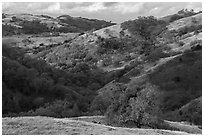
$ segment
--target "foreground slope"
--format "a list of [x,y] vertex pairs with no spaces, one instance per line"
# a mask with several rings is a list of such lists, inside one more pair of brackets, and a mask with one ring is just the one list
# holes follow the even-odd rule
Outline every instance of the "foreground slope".
[[25,134],[36,135],[42,134],[49,135],[47,134],[58,135],[109,135],[132,135],[141,134],[146,135],[144,134],[153,135],[157,135],[161,134],[168,135],[175,135],[177,134],[184,135],[189,133],[178,131],[163,130],[153,129],[148,129],[128,128],[114,127],[103,125],[88,122],[77,120],[68,119],[68,118],[61,119],[46,117],[19,117],[17,118],[3,118],[2,130],[2,134],[5,135],[17,135],[21,134],[27,135]]

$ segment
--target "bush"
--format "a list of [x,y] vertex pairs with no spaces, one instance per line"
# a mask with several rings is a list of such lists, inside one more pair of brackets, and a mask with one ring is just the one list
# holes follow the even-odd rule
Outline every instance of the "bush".
[[183,35],[194,31],[201,30],[202,29],[202,25],[193,25],[189,26],[186,26],[178,29],[178,36],[182,36]]
[[120,67],[121,66],[120,61],[121,60],[117,60],[113,62],[113,67]]
[[197,24],[198,22],[195,17],[192,17],[192,23]]
[[159,60],[159,59],[171,56],[171,54],[169,53],[164,52],[164,47],[161,47],[157,48],[150,53],[147,57],[146,59],[149,61],[153,62]]
[[180,119],[177,120],[182,121],[187,121],[191,123],[193,123],[197,125],[202,125],[202,97],[200,97],[190,102],[177,111],[177,112],[176,116]]
[[132,21],[127,21],[121,24],[121,26],[123,29],[127,29],[134,35],[138,35],[138,34],[144,38],[146,40],[155,40],[155,37],[161,33],[165,28],[166,24],[166,22],[159,20],[158,21],[155,17],[151,16],[147,16],[149,17],[137,17],[139,18]]
[[192,51],[201,50],[202,50],[202,40],[193,40],[195,41],[191,41],[190,46]]
[[170,20],[168,21],[171,22],[172,22],[179,19],[187,17],[192,16],[199,13],[200,12],[196,13],[192,10],[188,11],[186,8],[185,10],[183,9],[179,11],[178,12],[178,13],[171,16]]
[[120,39],[116,38],[106,38],[108,39],[104,39],[102,42],[101,41],[99,46],[102,48],[103,48],[107,50],[112,50],[110,49],[115,50],[122,49],[123,47],[122,48],[123,44]]
[[191,41],[190,44],[191,48],[193,46],[201,45],[202,47],[202,40],[193,40],[195,41]]
[[118,97],[115,98],[112,103],[109,107],[106,113],[107,118],[110,124],[111,123],[121,124],[124,125],[129,126],[129,124],[140,128],[143,126],[148,126],[153,128],[157,127],[155,125],[157,120],[156,119],[157,114],[159,109],[157,105],[156,99],[158,94],[154,87],[147,84],[143,89],[140,85],[136,88],[127,89],[119,94],[118,93]]
[[7,25],[6,23],[6,25],[2,24],[2,34],[3,36],[7,36],[16,35],[21,33],[21,29],[20,29],[16,27],[11,25]]
[[179,19],[183,18],[184,17],[177,14],[173,14],[175,15],[172,15],[169,21],[170,22],[172,22]]
[[43,107],[38,108],[34,111],[32,110],[26,113],[22,113],[23,115],[40,116],[45,116],[61,118],[66,117],[71,117],[80,116],[81,113],[79,109],[77,104],[73,104],[65,100],[58,100],[54,101],[55,102],[45,104]]
[[[26,112],[32,109],[34,110],[45,103],[51,102],[54,100],[67,100],[73,105],[78,101],[77,105],[80,111],[85,112],[89,111],[90,103],[96,94],[94,91],[99,88],[105,84],[105,76],[102,70],[94,71],[94,69],[89,67],[86,63],[81,63],[76,65],[72,72],[57,69],[47,64],[42,60],[38,60],[34,59],[24,56],[26,52],[25,50],[10,46],[11,45],[2,44],[2,53],[4,57],[2,60],[2,80],[3,84],[2,89],[2,99],[3,115],[10,113],[15,113],[20,115],[20,112]],[[42,97],[40,100],[36,101],[37,97]],[[91,84],[94,80],[95,85]],[[49,105],[53,107],[54,103]],[[46,109],[41,109],[42,111],[46,111]],[[41,99],[44,98],[44,100]]]
[[36,20],[32,21],[23,21],[21,25],[22,25],[22,31],[26,34],[37,34],[45,32],[49,32],[50,31],[46,24],[40,23],[40,21]]
[[188,51],[189,52],[185,52],[182,56],[179,56],[168,62],[164,65],[158,68],[152,73],[150,75],[150,79],[151,83],[157,85],[161,91],[162,91],[163,95],[160,106],[162,111],[167,114],[169,111],[173,111],[181,107],[193,99],[197,98],[197,97],[201,96],[202,82],[202,75],[201,77],[202,71],[202,61],[201,50],[200,52],[196,52]]
[[100,54],[104,54],[108,51],[107,50],[99,45],[98,45],[97,49],[97,53]]
[[119,94],[123,91],[125,87],[121,84],[111,84],[109,85],[104,87],[98,91],[99,93],[94,99],[91,105],[91,109],[93,112],[98,111],[96,112],[100,112],[100,114],[105,114],[105,113],[107,109],[111,104],[115,98],[117,98]]
[[185,43],[181,41],[178,42],[179,47],[182,47]]
[[102,66],[106,67],[107,66],[111,65],[112,64],[112,60],[109,56],[108,58],[105,58],[102,62]]

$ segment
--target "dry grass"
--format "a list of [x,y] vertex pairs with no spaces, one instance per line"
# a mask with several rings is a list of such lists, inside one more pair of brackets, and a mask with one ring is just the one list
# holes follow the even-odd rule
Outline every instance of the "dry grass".
[[[3,121],[2,126],[2,134],[5,135],[37,135],[41,134],[48,135],[79,135],[130,135],[142,134],[151,135],[166,134],[164,135],[175,134],[180,134],[184,135],[189,133],[177,131],[162,130],[154,129],[146,129],[130,128],[114,127],[88,122],[86,122],[87,118],[80,118],[84,121],[79,120],[81,119],[75,120],[67,118],[59,119],[55,118],[36,116],[38,117],[25,117],[7,118],[3,118],[2,121]],[[88,119],[90,120],[90,116]],[[93,117],[96,118],[98,117]]]
[[[69,33],[65,35],[64,35],[48,37],[37,37],[30,35],[25,35],[11,36],[3,37],[2,40],[5,44],[6,43],[10,44],[20,47],[33,49],[31,48],[35,47],[39,47],[40,44],[43,43],[43,45],[47,45],[54,44],[62,43],[66,40],[72,39],[73,38],[77,36],[79,34],[77,33]],[[26,42],[26,40],[31,42],[27,43],[29,42]]]
[[183,27],[186,26],[190,26],[195,23],[192,22],[192,18],[193,18],[198,22],[195,24],[202,24],[202,13],[198,14],[196,14],[196,15],[180,19],[175,21],[171,23],[169,23],[171,24],[167,26],[169,30],[178,30],[178,29]]
[[199,127],[195,125],[191,125],[179,122],[165,121],[165,122],[169,124],[171,128],[172,127],[175,128],[181,131],[184,131],[189,133],[198,134],[202,134],[202,130],[198,128]]

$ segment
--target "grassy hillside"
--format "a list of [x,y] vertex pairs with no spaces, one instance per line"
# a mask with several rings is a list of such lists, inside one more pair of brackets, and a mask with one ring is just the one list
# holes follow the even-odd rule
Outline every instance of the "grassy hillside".
[[[145,39],[150,42],[139,53],[140,56],[143,55],[144,59],[128,72],[126,73],[116,81],[107,85],[98,91],[98,95],[95,99],[92,105],[94,108],[98,108],[98,110],[101,114],[105,114],[110,123],[114,125],[125,125],[139,127],[164,128],[169,128],[162,119],[166,119],[178,121],[181,121],[182,118],[174,116],[176,111],[192,100],[202,96],[202,50],[202,45],[198,40],[196,41],[193,37],[199,36],[195,33],[190,36],[184,38],[183,35],[178,36],[181,30],[176,31],[172,31],[167,28],[161,29],[159,33],[154,33],[154,27],[157,31],[157,25],[162,25],[161,23],[156,21],[153,17],[142,17],[135,20],[126,22],[123,25],[134,35],[138,35],[138,33]],[[194,117],[184,116],[183,114],[183,120],[191,122],[195,124],[200,124],[201,118],[201,107],[198,107],[195,113]],[[178,43],[183,40],[185,43],[179,47],[181,47],[185,44],[188,44],[188,48],[183,48],[183,50],[179,50],[174,44]],[[150,31],[147,27],[141,31],[139,25],[146,26],[141,22],[146,22],[147,25],[149,20],[149,22],[153,23]],[[199,21],[201,18],[200,14],[196,14],[197,18]],[[172,22],[169,26],[174,26],[177,21]],[[190,34],[194,29],[190,30],[185,33]],[[189,26],[185,24],[183,24],[184,28]],[[126,83],[120,82],[126,79]],[[187,18],[183,18],[182,20],[187,20]],[[186,38],[190,41],[185,41]],[[138,58],[134,59],[138,61]]]
[[3,118],[2,133],[4,135],[161,135],[159,134],[166,135],[185,135],[189,133],[177,131],[163,130],[142,129],[132,128],[125,128],[108,126],[97,124],[90,122],[86,122],[79,120],[75,120],[64,118],[66,119],[61,119],[46,117],[21,117],[17,118]]
[[183,9],[179,11],[175,14],[166,16],[165,16],[159,19],[164,21],[167,22],[172,22],[176,20],[177,20],[191,16],[201,13],[202,13],[202,11],[196,12],[195,13],[193,9],[189,10],[187,9]]
[[62,15],[56,18],[58,19],[63,23],[65,23],[69,25],[79,29],[80,30],[86,31],[94,29],[95,30],[96,30],[107,27],[111,25],[114,25],[114,23],[103,21],[105,20],[90,19],[79,17],[72,17],[68,15]]
[[[71,38],[66,37],[61,40],[53,37],[49,39],[39,38],[35,35],[19,42],[14,42],[11,44],[3,44],[3,116],[35,116],[37,115],[59,117],[69,117],[83,115],[105,115],[108,123],[112,125],[142,128],[169,129],[175,130],[175,126],[171,126],[164,120],[181,121],[186,121],[196,125],[201,125],[201,115],[202,77],[202,13],[190,14],[177,18],[170,22],[157,19],[154,16],[142,17],[119,24],[94,31],[94,30],[75,35]],[[86,23],[95,27],[94,22],[100,27],[106,22],[101,23],[95,20],[80,18],[76,18],[62,15],[57,20],[63,21],[62,25],[67,23],[74,22],[75,27],[82,29],[91,29],[85,25]],[[23,15],[31,21],[34,18],[39,18],[39,16]],[[52,18],[44,16],[40,19],[44,18],[52,20]],[[81,23],[77,24],[78,20]],[[24,46],[21,46],[23,41]],[[37,24],[42,23],[38,21]]]
[[[10,45],[4,44],[2,49],[3,53],[2,65],[3,63],[3,73],[2,77],[3,87],[3,115],[20,115],[24,112],[30,111],[31,109],[30,115],[47,115],[49,111],[53,111],[48,115],[59,117],[79,115],[86,113],[89,109],[90,103],[94,96],[96,95],[95,90],[102,87],[105,83],[99,79],[104,79],[103,71],[97,69],[90,71],[89,67],[85,65],[78,66],[75,71],[77,71],[76,73],[72,73],[57,69],[45,63],[42,59],[38,60],[25,56],[25,50],[17,47],[13,47]],[[54,108],[58,108],[57,110]],[[20,114],[18,113],[23,112]],[[62,113],[59,115],[57,114]]]
[[59,35],[59,33],[79,32],[83,32],[87,31],[100,29],[109,26],[114,25],[114,23],[103,21],[105,20],[90,19],[82,18],[72,17],[68,15],[63,15],[56,18],[45,15],[41,15],[23,14],[3,14],[2,24],[3,36],[13,35],[26,34],[36,34],[53,35]]

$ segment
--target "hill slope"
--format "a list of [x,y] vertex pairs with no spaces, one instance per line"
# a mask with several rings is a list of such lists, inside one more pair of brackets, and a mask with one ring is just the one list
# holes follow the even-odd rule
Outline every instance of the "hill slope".
[[177,29],[181,28],[185,26],[186,27],[191,26],[195,24],[197,25],[201,25],[202,23],[202,13],[201,13],[199,14],[198,14],[188,17],[177,20],[173,22],[168,26],[167,26],[169,30],[179,30]]
[[[4,57],[3,62],[3,68],[5,68],[3,75],[4,100],[5,108],[9,112],[14,112],[15,108],[11,111],[9,106],[14,106],[22,111],[20,108],[25,108],[25,113],[16,114],[17,116],[22,115],[34,116],[38,115],[60,117],[69,117],[83,115],[105,115],[109,124],[142,128],[167,129],[173,129],[180,121],[186,121],[192,124],[201,125],[202,114],[200,99],[202,95],[202,18],[201,14],[187,16],[177,19],[169,23],[157,19],[151,16],[147,17],[139,17],[138,19],[100,29],[79,34],[70,38],[67,37],[53,44],[48,42],[46,38],[39,38],[40,43],[35,44],[29,41],[35,38],[30,38],[26,39],[24,45],[32,45],[25,55],[33,58],[28,60],[24,58],[20,60],[18,56],[16,58],[6,50],[8,58]],[[62,16],[58,19],[65,23],[74,20],[69,16]],[[40,100],[42,97],[51,104],[46,104]],[[54,95],[48,101],[46,98],[47,94]],[[190,132],[200,132],[200,128],[193,131],[193,127]],[[190,112],[196,110],[192,117],[189,116]],[[36,100],[43,105],[37,106],[36,107]],[[74,21],[81,20],[87,20],[82,18],[78,18]],[[165,120],[177,121],[178,123],[169,122]],[[36,83],[42,83],[40,89]],[[55,100],[58,94],[60,101]],[[184,126],[183,129],[189,129],[189,126]],[[50,37],[50,41],[54,40],[54,37]],[[34,74],[30,76],[30,70]],[[197,109],[192,109],[195,105]],[[26,98],[31,95],[30,99]],[[182,115],[183,112],[188,114]],[[14,87],[14,83],[18,83]],[[20,102],[24,102],[23,106]],[[46,63],[51,65],[46,66]],[[22,75],[25,77],[23,80]]]
[[161,135],[159,134],[168,135],[185,135],[189,133],[177,131],[146,129],[128,128],[117,127],[113,127],[104,125],[96,124],[89,122],[83,122],[85,121],[66,119],[68,118],[61,119],[46,117],[21,117],[17,118],[3,118],[2,129],[3,135]]
[[56,18],[45,15],[41,15],[23,14],[3,14],[2,24],[3,26],[3,36],[7,35],[11,35],[23,33],[28,34],[39,34],[44,32],[53,33],[60,32],[66,32],[64,33],[71,32],[81,32],[88,31],[93,29],[96,30],[109,26],[114,25],[114,23],[104,21],[104,20],[91,19],[76,17],[72,17],[68,15],[63,15]]

